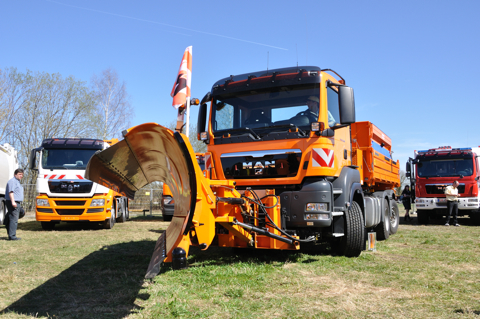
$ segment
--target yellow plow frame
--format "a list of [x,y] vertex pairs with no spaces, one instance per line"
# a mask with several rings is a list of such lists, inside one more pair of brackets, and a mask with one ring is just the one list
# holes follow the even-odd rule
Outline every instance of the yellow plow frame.
[[[89,162],[86,171],[86,178],[116,191],[133,200],[136,191],[148,184],[157,181],[166,183],[172,192],[175,204],[173,217],[169,226],[158,239],[147,273],[146,278],[152,278],[160,272],[160,267],[163,262],[174,262],[174,269],[183,267],[177,265],[185,261],[191,245],[196,245],[205,250],[213,243],[223,247],[245,247],[294,250],[299,249],[299,242],[292,237],[288,238],[282,235],[279,229],[274,227],[257,227],[259,206],[263,206],[269,220],[276,225],[280,225],[280,205],[272,190],[265,190],[266,196],[261,201],[254,199],[248,190],[242,195],[236,190],[233,181],[221,180],[212,180],[205,178],[196,160],[195,152],[185,135],[170,130],[156,123],[146,123],[129,129],[124,135],[124,139],[105,150],[94,155]],[[251,216],[254,223],[245,223],[244,216]],[[223,230],[217,233],[216,228]]]

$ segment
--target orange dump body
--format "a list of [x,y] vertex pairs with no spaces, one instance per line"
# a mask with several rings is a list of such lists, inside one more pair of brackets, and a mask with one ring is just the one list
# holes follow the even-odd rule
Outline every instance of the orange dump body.
[[360,176],[364,186],[370,187],[379,190],[391,189],[400,185],[399,173],[400,165],[398,159],[395,163],[392,159],[391,152],[392,143],[390,138],[371,122],[366,121],[364,122],[358,122],[351,124],[352,148],[352,165],[359,166]]

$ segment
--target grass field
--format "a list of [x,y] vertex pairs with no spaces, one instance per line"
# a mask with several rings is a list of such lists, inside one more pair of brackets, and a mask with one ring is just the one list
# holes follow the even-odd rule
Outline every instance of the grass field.
[[19,318],[40,317],[63,318],[277,318],[480,318],[480,227],[471,226],[468,218],[460,218],[461,227],[444,227],[441,219],[432,225],[422,226],[412,223],[401,223],[397,234],[386,241],[377,242],[377,252],[363,252],[359,258],[348,258],[329,255],[321,249],[317,252],[293,252],[240,250],[211,248],[206,251],[191,249],[189,260],[190,266],[187,270],[172,271],[167,265],[153,281],[143,280],[157,237],[169,225],[158,218],[144,218],[139,216],[124,224],[118,224],[111,230],[75,224],[63,224],[51,232],[42,231],[39,223],[28,216],[21,220],[17,234],[23,240],[15,242],[7,241],[5,227],[0,225],[0,318]]

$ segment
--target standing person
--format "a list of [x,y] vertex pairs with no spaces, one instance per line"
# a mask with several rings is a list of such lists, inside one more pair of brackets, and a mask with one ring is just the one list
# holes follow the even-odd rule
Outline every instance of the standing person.
[[406,212],[404,218],[405,221],[410,221],[414,220],[410,217],[409,212],[411,209],[411,192],[408,185],[406,185],[401,195],[402,197],[402,202],[404,206]]
[[454,226],[460,226],[457,221],[458,209],[458,187],[459,183],[458,181],[454,181],[452,185],[447,187],[446,186],[445,192],[447,203],[447,213],[448,213],[445,226],[450,226],[449,222],[452,211],[452,209],[454,214],[453,218],[453,222]]
[[16,233],[20,212],[22,209],[22,204],[24,196],[23,188],[20,182],[23,177],[24,173],[23,169],[16,169],[14,172],[14,177],[7,182],[6,189],[6,195],[7,214],[5,219],[5,223],[8,235],[8,240],[19,240],[22,238],[16,237]]

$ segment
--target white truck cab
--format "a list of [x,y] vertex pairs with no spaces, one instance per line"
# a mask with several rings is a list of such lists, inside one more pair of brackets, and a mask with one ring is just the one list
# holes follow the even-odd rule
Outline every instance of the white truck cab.
[[44,140],[41,146],[31,151],[30,159],[30,168],[38,170],[36,208],[36,219],[42,223],[42,228],[51,231],[58,222],[76,222],[80,221],[99,222],[103,223],[104,228],[112,228],[116,220],[124,222],[128,217],[128,202],[127,198],[105,187],[84,178],[85,170],[90,159],[96,151],[102,151],[118,141],[117,139],[106,141],[96,139],[74,138],[53,138]]

